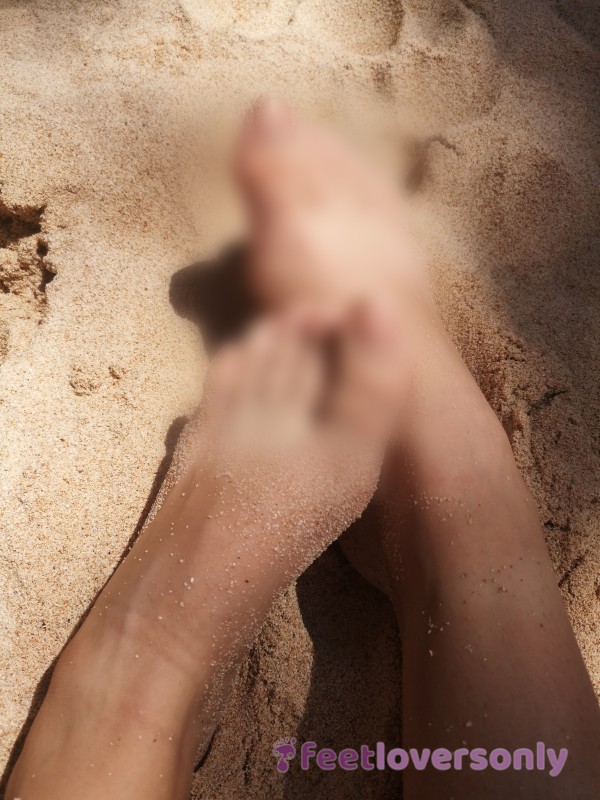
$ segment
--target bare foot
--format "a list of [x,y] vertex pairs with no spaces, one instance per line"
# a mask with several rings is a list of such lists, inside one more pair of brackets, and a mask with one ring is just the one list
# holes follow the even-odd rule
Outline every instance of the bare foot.
[[[325,393],[323,351],[306,331],[312,321],[296,314],[257,324],[241,342],[222,348],[210,367],[199,414],[186,431],[177,457],[185,463],[182,479],[171,489],[150,524],[105,592],[104,616],[115,616],[117,625],[130,610],[132,587],[147,586],[143,606],[149,627],[168,636],[183,626],[186,631],[218,630],[218,658],[250,643],[274,598],[361,514],[375,491],[385,450],[405,385],[403,371],[396,368],[402,356],[397,324],[364,307],[349,315],[339,350],[337,380]],[[170,653],[178,652],[174,641]],[[181,657],[187,659],[187,646]]]
[[308,331],[313,325],[309,314],[294,312],[280,319],[258,323],[241,343],[223,348],[211,366],[199,415],[187,434],[190,441],[188,480],[193,483],[192,496],[201,498],[208,526],[219,528],[221,554],[231,546],[232,587],[240,588],[239,607],[245,609],[249,598],[271,604],[273,595],[300,574],[364,509],[376,488],[385,451],[406,384],[406,371],[396,369],[403,352],[397,323],[385,313],[365,305],[349,314],[336,356],[336,381],[326,388],[323,350]]
[[170,490],[126,558],[106,586],[76,635],[61,655],[46,697],[10,781],[10,797],[58,797],[170,798],[187,796],[196,750],[206,747],[238,664],[252,642],[276,596],[363,511],[377,485],[382,458],[405,385],[400,371],[389,368],[402,358],[398,327],[391,319],[363,308],[350,316],[340,340],[334,385],[325,387],[321,351],[306,332],[313,322],[297,315],[257,325],[245,340],[222,351],[211,366],[199,417],[188,429],[185,444],[178,457],[186,460],[183,476]]
[[[302,125],[284,102],[276,98],[266,98],[258,102],[248,115],[239,143],[238,164],[240,182],[252,222],[249,263],[249,281],[258,299],[271,308],[308,298],[334,314],[359,298],[385,294],[398,303],[397,314],[404,317],[403,308],[421,306],[433,317],[423,259],[409,231],[407,205],[403,193],[340,138],[327,131]],[[342,538],[343,549],[350,562],[368,580],[389,595],[390,579],[383,560],[378,524],[373,524],[374,513],[355,527]],[[400,320],[412,341],[415,331],[411,319]]]
[[327,131],[299,124],[283,101],[266,97],[248,115],[239,144],[238,167],[241,184],[252,220],[250,267],[250,280],[259,298],[271,306],[304,299],[339,306],[368,295],[401,286],[425,290],[425,277],[421,256],[408,231],[407,212],[403,196],[387,177],[365,164],[362,158],[340,139]]
[[492,770],[476,776],[469,770],[406,770],[404,786],[405,797],[504,798],[518,793],[529,798],[590,797],[597,782],[600,714],[558,590],[533,500],[520,475],[504,431],[446,333],[423,289],[423,277],[402,227],[401,205],[369,170],[347,156],[344,145],[320,143],[318,134],[301,130],[280,107],[262,106],[254,115],[255,132],[245,140],[245,186],[257,226],[250,272],[257,290],[265,301],[280,304],[307,294],[341,307],[357,294],[383,291],[394,300],[406,350],[403,362],[410,372],[407,400],[398,421],[399,442],[383,472],[379,496],[383,520],[379,554],[363,534],[354,540],[353,561],[364,573],[384,560],[385,571],[369,576],[389,592],[394,603],[405,648],[403,726],[406,741],[416,747],[443,746],[456,753],[475,746],[491,753],[500,744],[513,750],[546,742],[570,760],[559,781],[540,771],[523,775],[518,768],[498,775]]

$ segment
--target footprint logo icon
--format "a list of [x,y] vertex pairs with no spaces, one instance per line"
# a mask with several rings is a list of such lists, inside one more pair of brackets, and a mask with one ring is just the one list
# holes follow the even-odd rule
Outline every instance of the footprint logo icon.
[[278,759],[277,768],[278,771],[283,774],[289,770],[290,762],[296,755],[296,750],[295,746],[297,741],[295,737],[286,737],[277,741],[276,740],[273,750],[273,755]]

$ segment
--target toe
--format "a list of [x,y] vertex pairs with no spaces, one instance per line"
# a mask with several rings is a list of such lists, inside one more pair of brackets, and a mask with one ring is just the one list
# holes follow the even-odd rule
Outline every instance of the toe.
[[[280,217],[288,210],[306,206],[314,207],[327,193],[327,187],[331,184],[330,175],[341,159],[334,157],[336,151],[329,148],[320,132],[297,123],[290,108],[283,101],[269,97],[257,104],[249,113],[241,135],[237,153],[237,176],[252,217],[256,220],[272,219],[274,215]],[[346,174],[344,169],[340,167],[337,173],[342,176]]]
[[261,398],[267,414],[280,414],[289,401],[294,374],[302,358],[302,344],[294,328],[287,320],[279,319],[276,323],[269,361],[265,366],[264,373],[262,377]]
[[249,438],[257,440],[259,447],[286,442],[305,434],[311,422],[322,385],[322,372],[316,337],[313,330],[314,320],[288,312],[258,324],[251,330],[242,346],[242,353],[238,365],[237,415]]
[[241,345],[242,353],[238,378],[240,401],[247,405],[258,405],[263,402],[265,387],[273,364],[276,360],[279,341],[276,322],[272,319],[266,319],[258,322],[249,329]]
[[205,402],[209,402],[215,406],[219,406],[230,401],[232,395],[235,391],[241,356],[240,349],[237,345],[228,344],[221,347],[217,352],[211,362],[205,380],[203,396]]
[[250,110],[243,126],[237,149],[237,174],[242,188],[252,207],[264,205],[272,195],[274,179],[280,175],[284,161],[281,155],[287,151],[293,128],[293,115],[288,105],[278,98],[266,97],[257,102]]
[[272,351],[271,361],[268,365],[264,381],[264,390],[265,402],[270,412],[282,416],[295,417],[307,419],[313,412],[320,394],[323,378],[323,362],[319,344],[327,325],[326,320],[316,311],[296,307],[290,309],[279,317],[275,330],[275,339]]
[[284,100],[276,96],[268,95],[259,99],[251,109],[247,117],[245,134],[255,140],[272,140],[289,132],[295,122],[295,117],[291,108]]
[[331,406],[331,413],[336,422],[353,433],[371,440],[374,445],[384,444],[390,437],[397,421],[407,386],[407,371],[403,356],[402,339],[399,325],[394,312],[383,303],[370,302],[362,304],[351,312],[341,333],[337,379],[334,385]]

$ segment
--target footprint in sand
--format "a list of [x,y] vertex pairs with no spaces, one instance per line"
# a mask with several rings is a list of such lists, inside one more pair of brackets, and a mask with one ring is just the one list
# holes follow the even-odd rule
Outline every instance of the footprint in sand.
[[54,277],[54,269],[48,256],[49,250],[44,231],[44,206],[8,205],[0,195],[0,366],[5,362],[13,346],[22,347],[26,338],[26,330],[31,324],[36,325],[42,321],[47,307],[46,286]]
[[39,313],[43,312],[46,302],[46,286],[54,277],[54,271],[48,258],[48,247],[43,234],[43,223],[44,206],[9,206],[0,198],[0,295],[3,301],[20,301],[33,306]]
[[403,11],[400,0],[337,0],[333,2],[329,0],[181,0],[181,5],[191,20],[205,28],[236,32],[250,38],[260,38],[272,35],[290,28],[312,41],[317,40],[344,51],[364,55],[376,56],[387,51],[396,43],[402,20]]
[[359,55],[376,56],[385,53],[396,44],[402,23],[403,9],[400,0],[338,0],[334,3],[327,0],[303,0],[298,5],[293,17],[293,23],[300,29],[304,29],[308,37],[314,39],[315,35],[322,41],[336,48]]
[[272,35],[288,26],[298,4],[298,0],[181,0],[181,5],[192,21],[205,28],[214,30],[233,31],[249,38],[261,38]]

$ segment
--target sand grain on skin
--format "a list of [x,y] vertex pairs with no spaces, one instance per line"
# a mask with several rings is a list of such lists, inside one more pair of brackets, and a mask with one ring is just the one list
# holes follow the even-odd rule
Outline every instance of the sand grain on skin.
[[[168,295],[172,273],[213,252],[222,235],[235,228],[235,211],[216,178],[215,125],[224,143],[233,120],[259,92],[276,90],[313,112],[347,121],[377,110],[381,137],[397,155],[409,115],[420,132],[415,188],[436,278],[438,299],[456,341],[507,430],[540,509],[558,580],[593,682],[600,692],[598,453],[600,430],[598,228],[598,24],[585,2],[386,1],[353,2],[204,3],[199,0],[114,0],[98,5],[37,1],[0,4],[0,347],[0,646],[2,758],[5,762],[30,709],[35,689],[88,604],[112,572],[142,514],[166,450],[197,392],[196,330],[176,313]],[[385,600],[353,574],[334,549],[275,608],[246,664],[193,792],[193,797],[305,798],[398,797],[398,776],[290,771],[285,784],[274,769],[272,742],[291,734],[341,748],[379,740],[399,741],[399,657],[393,616]],[[197,177],[200,239],[185,188],[191,162]]]

